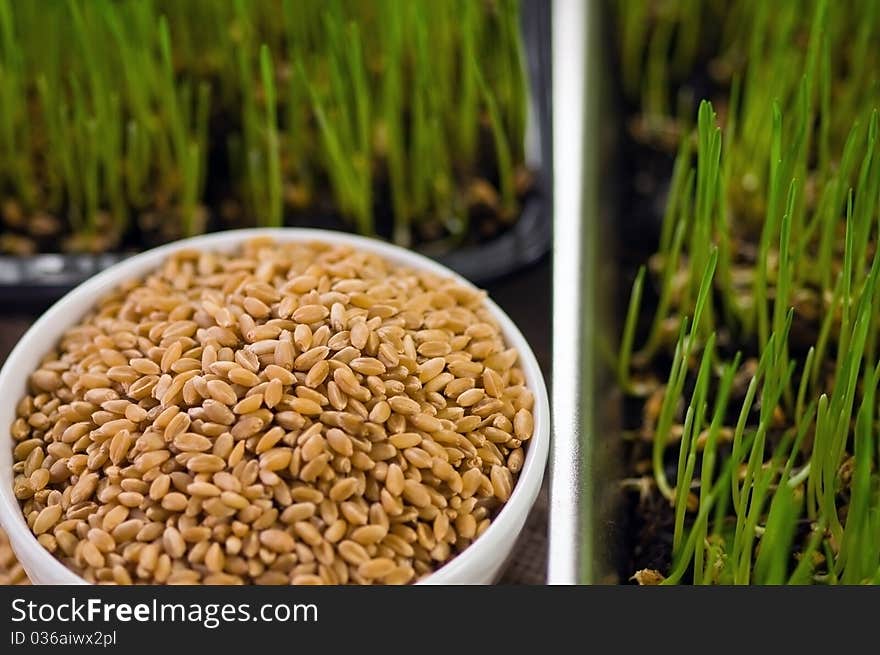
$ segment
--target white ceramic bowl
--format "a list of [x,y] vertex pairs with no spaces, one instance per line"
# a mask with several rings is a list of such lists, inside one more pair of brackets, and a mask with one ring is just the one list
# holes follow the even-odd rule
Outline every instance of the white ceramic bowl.
[[[19,341],[0,371],[0,432],[9,435],[7,442],[0,447],[0,524],[6,531],[17,557],[34,584],[86,584],[84,580],[65,566],[39,544],[27,525],[13,492],[12,457],[12,439],[8,431],[15,418],[16,405],[26,392],[26,380],[45,354],[55,346],[64,332],[83,317],[98,299],[126,280],[144,276],[156,268],[173,252],[187,248],[217,251],[231,251],[248,239],[259,236],[272,237],[279,241],[315,241],[350,246],[377,254],[394,263],[447,276],[469,286],[474,286],[448,269],[421,255],[377,240],[331,231],[289,228],[226,231],[179,241],[134,256],[109,268],[75,288],[44,313]],[[518,350],[528,385],[535,395],[534,434],[527,446],[524,465],[512,494],[484,534],[458,556],[420,582],[431,584],[488,584],[495,581],[521,530],[540,489],[548,455],[550,434],[548,397],[543,377],[536,359],[525,338],[507,315],[490,299],[486,304],[499,324],[508,344]]]

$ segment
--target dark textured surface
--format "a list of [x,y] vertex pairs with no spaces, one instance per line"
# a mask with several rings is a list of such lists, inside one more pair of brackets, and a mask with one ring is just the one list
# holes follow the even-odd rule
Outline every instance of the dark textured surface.
[[[552,320],[551,303],[551,266],[549,256],[536,265],[491,284],[487,288],[490,295],[508,314],[519,327],[529,342],[542,368],[549,386],[550,377],[551,333]],[[543,584],[546,578],[548,499],[545,478],[545,484],[512,555],[499,582],[503,584]],[[0,315],[0,359],[4,360],[21,336],[36,318],[35,314],[7,312]]]

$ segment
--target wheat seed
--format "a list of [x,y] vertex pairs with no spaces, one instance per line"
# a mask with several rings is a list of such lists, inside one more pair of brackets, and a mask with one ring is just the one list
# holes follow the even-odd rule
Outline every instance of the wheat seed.
[[[394,267],[375,255],[322,244],[279,244],[263,239],[250,242],[224,258],[197,251],[178,252],[145,279],[123,285],[99,302],[90,315],[68,331],[31,376],[11,430],[14,441],[13,487],[27,522],[43,547],[88,581],[105,583],[236,584],[408,583],[427,575],[473,543],[512,493],[524,460],[524,444],[532,437],[534,397],[479,292],[434,275]],[[0,544],[0,560],[15,581],[24,577]]]

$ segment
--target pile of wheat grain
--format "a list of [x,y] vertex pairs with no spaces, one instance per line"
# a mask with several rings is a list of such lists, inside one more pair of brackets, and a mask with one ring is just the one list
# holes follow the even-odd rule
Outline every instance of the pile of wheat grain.
[[425,576],[463,550],[487,528],[498,507],[510,498],[533,427],[533,395],[526,385],[516,351],[507,346],[480,293],[449,279],[392,265],[375,255],[344,247],[255,240],[231,255],[189,250],[175,254],[156,272],[118,288],[70,331],[30,377],[30,393],[20,401],[14,425],[14,489],[28,523],[42,545],[85,579],[96,582],[309,584],[328,583],[406,583]]

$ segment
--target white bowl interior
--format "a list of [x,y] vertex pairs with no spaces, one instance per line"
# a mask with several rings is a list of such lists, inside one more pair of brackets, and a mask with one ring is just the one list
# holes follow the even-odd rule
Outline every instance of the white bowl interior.
[[[226,231],[182,240],[139,254],[110,267],[72,290],[42,315],[20,340],[7,359],[0,373],[0,430],[7,431],[14,420],[16,405],[26,392],[26,380],[45,354],[54,348],[65,331],[83,317],[98,299],[125,281],[144,276],[156,268],[173,252],[188,248],[227,252],[254,237],[271,237],[280,242],[315,241],[350,246],[379,255],[396,264],[453,278],[461,283],[473,287],[468,281],[441,265],[417,253],[373,239],[332,231],[291,228]],[[509,345],[517,348],[528,385],[535,395],[534,434],[527,446],[525,461],[511,497],[484,533],[462,553],[420,582],[430,584],[486,584],[492,582],[511,549],[539,492],[548,455],[550,435],[548,398],[544,379],[536,359],[527,341],[512,321],[490,298],[485,302],[499,324]],[[0,521],[19,560],[33,582],[40,584],[85,584],[84,580],[66,567],[39,544],[27,525],[12,490],[12,444],[8,441],[0,449]]]

